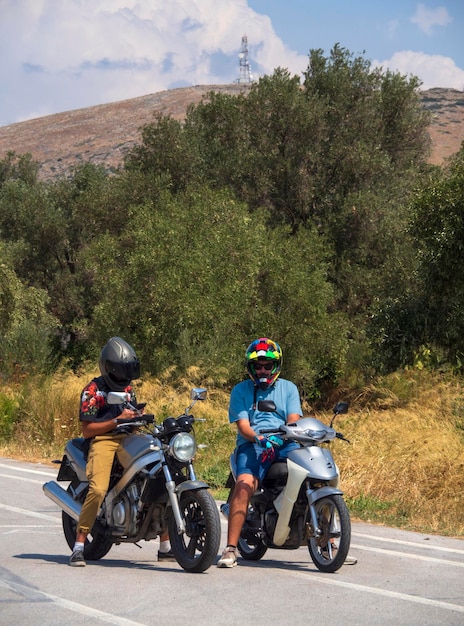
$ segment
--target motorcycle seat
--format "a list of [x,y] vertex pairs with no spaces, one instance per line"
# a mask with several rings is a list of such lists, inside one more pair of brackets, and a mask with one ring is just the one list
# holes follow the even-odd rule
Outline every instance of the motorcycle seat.
[[88,454],[90,446],[90,439],[86,439],[82,437],[77,437],[79,438],[74,438],[71,440],[71,444],[76,448],[82,452],[84,460],[87,461]]
[[84,445],[86,441],[83,437],[79,437],[77,438],[73,438],[72,440],[72,444],[77,448],[83,451],[84,449]]

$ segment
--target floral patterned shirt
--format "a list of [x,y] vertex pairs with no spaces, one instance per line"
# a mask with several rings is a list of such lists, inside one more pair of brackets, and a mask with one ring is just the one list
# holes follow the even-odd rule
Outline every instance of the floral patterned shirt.
[[[103,377],[101,376],[92,380],[83,390],[81,396],[79,419],[82,421],[97,422],[101,422],[116,418],[122,413],[122,405],[111,405],[107,404],[107,395],[111,390],[106,383]],[[124,391],[131,395],[131,403],[136,404],[136,398],[132,386],[128,386]]]

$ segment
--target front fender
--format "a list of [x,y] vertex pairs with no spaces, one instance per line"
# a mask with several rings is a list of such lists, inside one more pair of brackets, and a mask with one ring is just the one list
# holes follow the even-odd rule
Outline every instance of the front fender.
[[314,490],[310,489],[307,490],[306,493],[308,500],[309,505],[311,505],[315,502],[325,497],[333,495],[343,495],[343,493],[340,489],[328,486],[326,486]]
[[202,481],[196,480],[188,480],[183,482],[176,486],[175,491],[179,496],[186,491],[192,491],[202,489],[209,489],[209,485]]

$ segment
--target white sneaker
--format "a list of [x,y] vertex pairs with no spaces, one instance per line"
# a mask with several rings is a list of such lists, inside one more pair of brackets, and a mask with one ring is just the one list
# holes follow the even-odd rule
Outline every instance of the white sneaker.
[[222,568],[231,568],[237,565],[237,551],[234,547],[226,547],[217,563],[217,567]]
[[69,565],[72,566],[85,566],[86,564],[83,550],[74,550],[70,558]]
[[355,565],[357,562],[357,558],[348,555],[345,560],[344,563],[346,565]]

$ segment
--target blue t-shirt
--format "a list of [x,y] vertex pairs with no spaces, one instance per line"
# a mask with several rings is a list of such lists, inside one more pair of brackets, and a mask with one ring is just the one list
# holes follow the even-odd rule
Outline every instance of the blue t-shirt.
[[[299,393],[295,384],[288,380],[279,378],[272,386],[266,390],[257,389],[255,398],[255,385],[251,379],[239,383],[232,389],[229,406],[229,422],[233,423],[243,419],[248,419],[253,430],[257,433],[266,428],[278,428],[281,424],[286,424],[288,415],[294,413],[302,415],[301,403]],[[256,408],[260,400],[272,400],[276,406],[276,412],[265,412],[252,408],[256,399]],[[238,432],[237,437],[237,446],[249,441]]]

